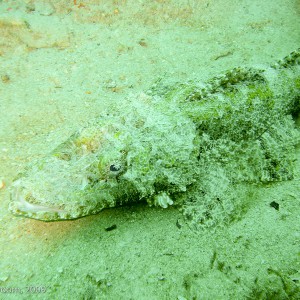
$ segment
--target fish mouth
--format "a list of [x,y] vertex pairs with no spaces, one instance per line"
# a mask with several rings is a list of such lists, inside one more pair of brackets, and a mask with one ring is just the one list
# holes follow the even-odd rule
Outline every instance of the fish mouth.
[[22,178],[15,181],[11,186],[9,210],[15,215],[43,221],[60,221],[77,219],[92,214],[96,214],[106,207],[115,207],[115,201],[112,201],[111,198],[106,199],[107,194],[105,192],[104,195],[97,198],[97,194],[92,195],[89,199],[88,205],[82,202],[85,195],[78,193],[83,192],[80,188],[78,191],[77,197],[72,203],[72,195],[68,197],[68,195],[55,195],[58,197],[66,196],[65,201],[55,199],[60,205],[53,205],[49,204],[49,195],[46,196],[32,185]]
[[[12,213],[16,215],[29,217],[30,218],[42,220],[47,221],[51,221],[61,219],[68,219],[68,213],[65,209],[61,208],[62,207],[34,203],[37,202],[35,197],[23,187],[22,187],[21,183],[18,179],[13,185],[11,191],[11,195],[10,193],[11,200],[9,208]],[[32,201],[27,201],[30,199]]]

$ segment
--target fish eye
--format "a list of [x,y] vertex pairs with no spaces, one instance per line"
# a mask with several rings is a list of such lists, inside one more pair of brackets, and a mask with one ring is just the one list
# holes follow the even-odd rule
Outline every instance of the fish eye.
[[120,171],[121,170],[121,166],[119,165],[112,164],[111,166],[110,164],[110,171],[115,172]]

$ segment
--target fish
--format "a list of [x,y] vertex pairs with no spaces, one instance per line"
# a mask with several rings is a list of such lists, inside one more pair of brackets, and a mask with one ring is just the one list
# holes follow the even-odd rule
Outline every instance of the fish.
[[11,185],[9,210],[15,215],[46,221],[70,220],[98,213],[104,209],[141,201],[145,201],[151,206],[166,208],[170,206],[180,206],[185,208],[186,215],[194,217],[200,223],[213,214],[208,211],[219,204],[226,213],[229,196],[232,204],[237,200],[233,191],[243,184],[261,183],[260,184],[294,179],[294,150],[300,139],[299,130],[295,124],[300,108],[300,48],[271,65],[264,67],[236,67],[206,81],[192,80],[181,82],[160,78],[146,92],[128,96],[123,101],[104,108],[99,116],[89,121],[43,158],[31,161],[16,177]]

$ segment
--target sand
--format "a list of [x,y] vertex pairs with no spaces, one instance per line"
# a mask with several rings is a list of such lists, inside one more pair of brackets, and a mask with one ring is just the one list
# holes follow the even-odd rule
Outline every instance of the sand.
[[[160,77],[181,81],[198,78],[204,80],[236,66],[256,66],[267,65],[299,47],[300,37],[300,5],[298,0],[268,0],[264,1],[210,0],[102,1],[4,1],[0,2],[0,266],[0,299],[268,299],[300,299],[300,232],[299,203],[300,161],[295,161],[295,180],[254,187],[246,212],[228,226],[203,230],[194,230],[176,208],[160,209],[141,204],[104,210],[100,214],[76,220],[49,223],[12,216],[7,209],[10,199],[9,189],[14,177],[32,160],[43,156],[63,141],[77,128],[100,113],[106,101],[125,101],[126,97],[144,91]],[[279,210],[269,203],[279,203]]]

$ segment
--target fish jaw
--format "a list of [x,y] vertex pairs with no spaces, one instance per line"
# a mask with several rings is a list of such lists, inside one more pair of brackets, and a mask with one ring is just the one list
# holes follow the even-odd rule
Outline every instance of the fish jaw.
[[[57,206],[45,205],[34,203],[38,201],[23,187],[22,188],[21,180],[17,180],[13,185],[11,190],[11,202],[9,208],[12,213],[16,215],[37,219],[45,221],[49,221],[61,219],[67,219],[70,215],[66,210],[61,207]],[[30,202],[29,199],[33,201],[35,202]]]
[[[44,221],[55,221],[70,220],[75,219],[89,215],[95,214],[101,211],[102,209],[115,206],[113,204],[109,205],[107,202],[103,201],[98,202],[96,201],[88,206],[77,203],[71,205],[61,206],[54,206],[50,205],[38,204],[38,199],[34,198],[28,191],[24,190],[20,190],[16,187],[14,187],[11,196],[11,201],[9,206],[9,210],[15,215],[34,219]],[[97,200],[96,196],[94,200]]]
[[[31,177],[24,176],[14,182],[12,186],[10,195],[11,199],[9,210],[15,215],[45,221],[51,221],[70,220],[75,219],[100,212],[102,209],[115,206],[115,200],[109,191],[112,185],[105,182],[99,182],[98,186],[93,189],[87,186],[84,189],[80,184],[77,189],[61,194],[52,193],[46,194],[42,187],[40,191],[31,181]],[[55,185],[51,186],[51,190],[55,190]]]

